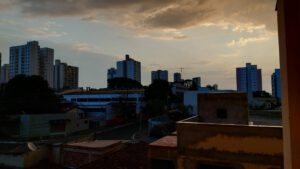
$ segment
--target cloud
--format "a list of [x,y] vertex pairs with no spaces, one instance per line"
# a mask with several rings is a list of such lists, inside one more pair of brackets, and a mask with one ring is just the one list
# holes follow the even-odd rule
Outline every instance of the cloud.
[[13,0],[16,5],[21,6],[23,14],[33,17],[44,16],[54,17],[73,16],[78,16],[83,20],[95,21],[102,20],[106,20],[124,25],[130,28],[148,30],[177,29],[183,29],[198,26],[207,26],[209,22],[212,25],[219,25],[224,28],[228,28],[228,25],[221,25],[228,22],[232,26],[234,31],[246,31],[250,32],[259,29],[264,28],[270,31],[276,30],[276,23],[275,8],[276,0],[163,0],[121,0],[117,1],[113,0],[83,0],[79,1],[75,0],[53,0],[49,1],[43,0]]
[[26,31],[34,36],[41,37],[49,38],[54,37],[59,37],[63,36],[67,34],[66,32],[59,32],[51,30],[49,29],[51,28],[46,27],[43,27],[39,28],[28,28]]
[[2,0],[0,3],[0,10],[5,10],[9,9],[12,5],[12,3],[8,0]]
[[103,54],[99,47],[96,46],[85,42],[74,42],[76,43],[72,44],[72,48],[80,52],[85,52],[97,54]]
[[248,45],[250,43],[254,43],[266,41],[270,39],[269,37],[265,36],[260,36],[258,37],[242,37],[238,40],[232,40],[231,42],[227,43],[227,46],[232,47],[236,46],[240,47]]
[[144,31],[137,35],[138,38],[149,38],[159,40],[163,40],[167,41],[172,40],[183,40],[188,38],[188,36],[179,31],[175,29],[164,29],[161,31]]

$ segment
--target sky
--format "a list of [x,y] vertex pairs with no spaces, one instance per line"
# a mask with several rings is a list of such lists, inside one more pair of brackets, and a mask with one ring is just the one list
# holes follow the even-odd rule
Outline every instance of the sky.
[[220,89],[236,89],[235,68],[244,66],[247,61],[256,64],[262,69],[263,83],[263,89],[271,92],[271,75],[275,68],[279,68],[279,56],[276,14],[275,8],[276,0],[0,0],[0,50],[2,54],[2,62],[8,63],[9,57],[9,47],[24,44],[28,41],[37,40],[41,47],[49,47],[55,49],[55,59],[60,59],[64,62],[79,67],[79,86],[98,88],[106,87],[106,77],[107,69],[116,66],[116,61],[125,58],[125,54],[129,54],[133,58],[141,62],[142,66],[142,85],[148,85],[151,81],[151,71],[159,69],[169,70],[169,80],[173,80],[173,73],[182,71],[182,77],[186,79],[201,76],[203,86],[210,84],[218,84]]

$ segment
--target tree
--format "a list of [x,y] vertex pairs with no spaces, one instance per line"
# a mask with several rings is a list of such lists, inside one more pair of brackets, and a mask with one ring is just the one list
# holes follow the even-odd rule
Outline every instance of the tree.
[[145,96],[146,100],[153,100],[157,99],[161,100],[166,104],[168,99],[172,94],[172,92],[171,87],[167,81],[163,80],[155,80],[150,86],[146,88],[145,92]]
[[60,107],[60,103],[59,99],[52,90],[49,86],[47,82],[42,77],[38,76],[33,76],[17,75],[6,84],[2,90],[0,100],[0,112],[2,115],[6,115],[26,113],[38,114],[41,113],[51,113],[58,112]]
[[153,116],[163,114],[165,110],[166,105],[168,105],[169,98],[173,95],[172,94],[171,87],[167,81],[161,80],[155,80],[152,84],[145,89],[145,94],[146,104],[145,111],[150,117]]
[[108,82],[108,88],[111,89],[139,89],[143,88],[143,87],[139,81],[138,83],[138,81],[126,78],[116,78],[112,79],[109,79]]

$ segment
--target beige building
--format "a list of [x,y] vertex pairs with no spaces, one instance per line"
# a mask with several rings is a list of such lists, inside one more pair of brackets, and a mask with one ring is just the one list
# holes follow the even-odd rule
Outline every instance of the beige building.
[[39,137],[46,136],[44,137],[59,136],[63,136],[76,132],[84,130],[87,130],[89,127],[89,120],[86,119],[85,113],[81,110],[77,109],[73,109],[68,112],[64,113],[50,114],[25,114],[20,116],[20,136],[23,137]]
[[78,88],[79,74],[79,68],[77,67],[71,66],[65,63],[63,63],[59,60],[55,60],[54,71],[54,82],[53,87],[58,90],[67,89],[74,89]]
[[248,124],[248,106],[247,95],[244,93],[203,93],[198,95],[198,114],[204,122],[213,123],[238,124]]

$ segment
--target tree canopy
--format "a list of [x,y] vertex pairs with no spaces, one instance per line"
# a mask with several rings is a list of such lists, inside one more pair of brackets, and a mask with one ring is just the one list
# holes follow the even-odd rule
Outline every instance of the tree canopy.
[[5,115],[27,113],[37,114],[42,113],[51,113],[59,111],[60,103],[59,99],[52,90],[49,86],[46,80],[39,76],[33,76],[17,75],[12,79],[1,89],[0,104],[0,114]]
[[109,79],[108,82],[108,88],[111,89],[139,89],[143,88],[143,87],[139,81],[138,83],[138,81],[126,78],[116,78],[112,79]]
[[164,101],[166,103],[168,98],[172,95],[172,92],[170,84],[167,81],[163,80],[155,80],[150,86],[146,88],[145,93],[146,100],[153,100],[158,99]]

